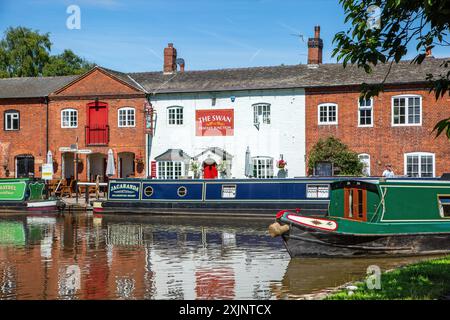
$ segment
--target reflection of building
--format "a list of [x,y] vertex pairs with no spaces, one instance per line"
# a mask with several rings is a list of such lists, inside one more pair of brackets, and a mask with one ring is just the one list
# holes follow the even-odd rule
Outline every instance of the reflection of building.
[[0,230],[4,231],[0,238],[0,299],[12,298],[27,299],[199,299],[267,298],[271,296],[270,285],[274,279],[281,279],[288,261],[285,257],[274,261],[270,256],[279,256],[280,242],[276,242],[279,247],[272,247],[262,239],[264,232],[249,228],[241,229],[235,227],[183,225],[144,223],[113,223],[105,221],[93,223],[92,218],[84,215],[66,214],[62,217],[16,217],[0,222]]

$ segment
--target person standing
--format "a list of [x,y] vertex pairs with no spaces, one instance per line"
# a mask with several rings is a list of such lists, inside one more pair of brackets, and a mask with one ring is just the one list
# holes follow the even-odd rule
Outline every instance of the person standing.
[[388,164],[387,164],[385,168],[387,168],[383,171],[382,175],[383,177],[388,178],[393,178],[395,175],[394,171],[392,169],[392,165]]

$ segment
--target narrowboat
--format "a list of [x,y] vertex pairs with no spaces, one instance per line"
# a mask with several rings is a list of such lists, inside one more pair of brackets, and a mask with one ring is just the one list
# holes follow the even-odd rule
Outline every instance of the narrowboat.
[[450,181],[442,179],[380,179],[376,181],[365,181],[348,179],[334,182],[330,186],[330,200],[328,210],[321,215],[307,216],[300,211],[284,210],[277,213],[276,222],[269,226],[269,231],[272,236],[280,235],[291,257],[314,256],[328,256],[351,257],[377,255],[409,255],[450,253]]
[[25,178],[18,178],[16,179],[0,179],[0,211],[7,211],[26,210],[35,211],[61,211],[64,207],[64,203],[57,199],[45,199],[44,193],[45,183],[41,180]]
[[292,208],[302,207],[304,213],[313,214],[327,209],[329,198],[329,184],[337,179],[330,178],[294,178],[292,179],[250,179],[194,180],[190,179],[182,180],[132,179],[113,179],[109,181],[106,201],[94,201],[93,206],[94,212],[113,213],[131,213],[178,214],[221,216],[247,216],[264,215],[267,219],[276,211],[287,207]]

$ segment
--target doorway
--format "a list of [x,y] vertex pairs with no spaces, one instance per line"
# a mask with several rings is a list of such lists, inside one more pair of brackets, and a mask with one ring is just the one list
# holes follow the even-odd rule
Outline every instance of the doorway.
[[108,123],[108,105],[105,103],[96,101],[87,105],[88,113],[88,123],[86,135],[86,140],[87,145],[107,145],[108,143],[109,130]]
[[16,157],[16,178],[30,178],[34,177],[34,157],[31,155],[20,155]]
[[62,154],[62,170],[63,178],[68,179],[72,179],[75,177],[74,162],[75,160],[74,153],[68,152]]
[[118,154],[118,174],[119,178],[121,178],[134,177],[135,173],[135,154],[130,152],[124,152]]
[[217,179],[218,177],[218,173],[217,166],[216,162],[208,163],[206,160],[203,164],[203,178],[206,179]]
[[98,153],[95,153],[88,155],[88,180],[92,182],[95,181],[97,176],[100,176],[100,181],[103,182],[105,181],[106,173],[107,156],[104,154]]
[[348,219],[356,220],[361,221],[367,221],[367,190],[361,187],[345,187],[344,190],[344,217]]

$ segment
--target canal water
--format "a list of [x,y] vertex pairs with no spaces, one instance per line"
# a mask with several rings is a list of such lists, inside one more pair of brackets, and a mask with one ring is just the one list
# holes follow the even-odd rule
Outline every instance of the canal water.
[[112,215],[100,217],[85,213],[57,215],[45,215],[9,214],[1,213],[0,218],[0,299],[294,299],[365,277],[368,266],[377,265],[383,270],[418,260],[419,258],[361,259],[291,259],[285,249],[280,238],[272,239],[266,231],[271,220],[254,221],[249,219],[206,219],[182,217],[158,217],[127,215]]

